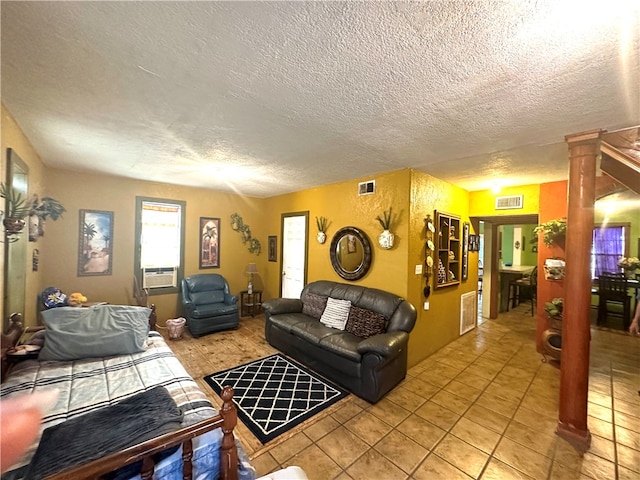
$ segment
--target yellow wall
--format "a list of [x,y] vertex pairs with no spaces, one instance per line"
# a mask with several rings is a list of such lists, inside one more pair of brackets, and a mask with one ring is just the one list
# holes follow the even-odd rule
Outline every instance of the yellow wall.
[[[469,216],[474,217],[491,216],[522,215],[537,214],[539,210],[539,185],[526,185],[511,187],[504,187],[499,194],[495,194],[490,190],[475,191],[469,193]],[[495,210],[495,201],[496,197],[509,196],[514,195],[523,195],[523,209]],[[566,202],[566,198],[561,200]]]
[[[425,276],[414,273],[415,266],[424,264],[425,216],[437,210],[460,216],[462,222],[469,221],[469,193],[426,174],[406,169],[319,187],[266,199],[249,198],[230,193],[48,168],[44,178],[44,168],[15,123],[12,131],[5,128],[5,122],[11,127],[10,115],[3,109],[3,148],[14,147],[31,167],[30,182],[38,186],[38,191],[58,199],[68,210],[60,220],[46,223],[46,235],[30,246],[40,248],[40,273],[28,275],[27,306],[27,324],[35,324],[35,299],[42,288],[55,284],[66,292],[81,291],[92,301],[106,301],[112,303],[132,303],[132,294],[136,195],[186,201],[186,275],[198,273],[199,216],[221,218],[220,249],[221,268],[201,270],[201,273],[220,273],[227,278],[234,294],[246,288],[247,280],[244,270],[247,263],[256,262],[259,272],[255,280],[256,288],[263,289],[263,299],[279,296],[280,276],[281,217],[283,213],[309,211],[308,282],[320,279],[343,281],[332,269],[328,248],[336,231],[345,226],[354,226],[365,232],[371,241],[373,252],[372,267],[367,275],[354,283],[386,290],[408,299],[418,310],[418,320],[410,338],[409,361],[410,367],[456,338],[459,334],[460,294],[477,289],[477,252],[469,255],[469,278],[460,285],[431,290],[429,311],[422,310]],[[113,254],[112,274],[107,276],[78,277],[79,209],[114,211]],[[249,253],[239,234],[230,228],[230,216],[237,212],[262,244],[262,253],[258,256]],[[375,218],[393,207],[392,231],[395,235],[395,246],[389,250],[380,248],[376,239],[382,230]],[[160,322],[176,316],[179,310],[178,295],[152,296],[157,306]],[[317,242],[315,216],[326,216],[330,222],[325,245]],[[266,249],[268,235],[278,236],[278,262],[268,262]],[[358,197],[358,182],[374,179],[377,193]],[[42,179],[46,180],[46,191],[42,187]]]
[[[268,235],[277,235],[280,241],[280,223],[282,213],[308,211],[310,220],[308,282],[321,279],[344,281],[333,271],[329,256],[329,246],[336,231],[345,226],[354,226],[364,231],[370,239],[373,247],[373,260],[370,272],[356,283],[393,292],[408,299],[418,310],[418,318],[409,342],[409,365],[414,365],[459,336],[460,294],[477,289],[477,252],[471,252],[469,256],[469,277],[459,285],[432,290],[429,311],[422,310],[425,281],[423,274],[415,274],[415,266],[424,264],[425,216],[439,210],[460,216],[462,221],[468,221],[469,192],[423,173],[406,169],[324,186],[272,198],[265,200],[265,209],[268,213]],[[388,251],[380,248],[376,240],[382,230],[375,218],[390,207],[394,208],[392,231],[395,235],[394,247]],[[267,299],[278,295],[280,278],[279,263],[269,263],[263,277]],[[321,246],[316,240],[315,216],[326,216],[331,223],[327,231],[327,242]],[[376,180],[376,191],[375,195],[357,196],[358,182]]]
[[[468,278],[457,285],[438,288],[434,288],[437,269],[435,265],[429,280],[431,291],[428,310],[423,309],[424,300],[423,291],[427,281],[424,276],[415,274],[415,266],[425,262],[425,216],[430,215],[433,221],[435,210],[459,216],[462,223],[469,222],[469,192],[421,172],[412,171],[412,177],[410,201],[411,222],[408,258],[407,299],[416,307],[418,314],[416,325],[410,337],[409,348],[409,365],[414,365],[429,355],[452,341],[459,336],[460,324],[460,295],[477,289],[477,252],[469,252],[469,270]],[[470,233],[475,233],[472,226]]]
[[[50,194],[46,189],[44,173],[44,167],[38,155],[8,110],[1,104],[1,151],[0,155],[2,159],[1,176],[3,183],[6,179],[7,155],[7,148],[12,148],[29,167],[29,183],[28,187],[29,195],[37,194],[41,197],[45,195],[55,196]],[[27,243],[25,263],[27,267],[25,294],[26,296],[24,318],[26,325],[34,325],[36,305],[36,298],[39,291],[42,277],[42,267],[37,273],[31,270],[33,250],[37,248],[41,249],[43,243],[41,238],[38,242],[27,242],[26,230],[19,240]],[[4,293],[4,249],[4,245],[0,248],[3,270],[0,281],[0,291]],[[0,312],[4,312],[4,298],[0,302]],[[4,211],[4,204],[0,209]]]
[[[48,192],[68,209],[63,218],[55,222],[47,222],[47,229],[41,249],[42,287],[54,285],[69,293],[80,290],[90,301],[106,301],[112,303],[132,303],[135,218],[135,196],[142,196],[186,201],[185,260],[185,275],[200,273],[219,273],[228,280],[233,294],[245,289],[248,281],[244,273],[247,262],[257,262],[259,271],[263,271],[266,260],[266,234],[262,212],[262,200],[203,189],[141,181],[123,178],[50,169],[47,173]],[[77,267],[79,232],[79,209],[114,211],[113,254],[112,276],[77,276]],[[220,217],[220,268],[199,270],[199,217]],[[249,253],[238,232],[231,230],[230,215],[237,212],[251,228],[252,235],[261,241],[263,251],[259,256]],[[178,314],[179,300],[177,294],[151,296],[150,301],[157,305],[160,323],[169,318],[173,318]]]
[[[407,252],[409,237],[409,199],[411,171],[407,169],[328,185],[270,198],[265,200],[265,207],[268,235],[277,235],[280,243],[281,216],[283,213],[309,211],[308,282],[323,279],[335,281],[343,281],[332,268],[329,253],[330,244],[334,234],[342,227],[351,226],[364,231],[369,238],[372,245],[372,267],[367,275],[354,283],[387,290],[402,296],[406,296],[407,260]],[[377,244],[377,239],[382,230],[375,217],[384,213],[390,206],[393,210],[392,231],[395,235],[395,243],[392,249],[384,250]],[[279,263],[269,262],[264,276],[265,292],[268,298],[279,296],[280,274]],[[327,232],[327,241],[323,244],[318,243],[316,239],[317,230],[315,217],[326,216],[330,222]],[[358,196],[358,182],[376,180],[376,192],[372,195]]]

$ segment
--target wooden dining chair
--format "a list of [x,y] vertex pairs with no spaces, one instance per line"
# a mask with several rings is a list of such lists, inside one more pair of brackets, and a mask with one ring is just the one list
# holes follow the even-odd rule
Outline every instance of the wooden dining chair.
[[[598,292],[599,298],[597,324],[600,325],[605,322],[609,315],[622,315],[624,329],[628,330],[630,324],[631,312],[631,297],[629,293],[627,281],[623,275],[615,274],[601,274],[598,279]],[[616,309],[611,307],[617,306]],[[622,306],[622,311],[619,310]]]
[[509,285],[509,297],[507,303],[507,311],[509,311],[509,302],[513,308],[523,300],[530,300],[531,304],[531,315],[533,316],[535,312],[535,306],[537,295],[537,265],[530,274],[523,276],[523,278],[511,281]]

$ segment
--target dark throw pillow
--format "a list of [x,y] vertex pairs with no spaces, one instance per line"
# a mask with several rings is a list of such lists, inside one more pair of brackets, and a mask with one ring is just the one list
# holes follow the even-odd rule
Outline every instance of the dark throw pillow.
[[315,294],[307,292],[303,300],[303,304],[302,313],[310,316],[317,319],[320,319],[326,307],[328,297]]
[[371,336],[385,332],[386,320],[383,315],[373,311],[354,306],[352,306],[350,310],[349,315],[345,329],[345,331],[362,338],[367,338]]

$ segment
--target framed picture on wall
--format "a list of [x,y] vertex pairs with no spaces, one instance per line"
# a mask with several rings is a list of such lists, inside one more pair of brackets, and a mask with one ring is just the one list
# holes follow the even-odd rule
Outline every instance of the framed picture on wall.
[[112,271],[113,253],[112,249],[114,220],[114,213],[110,211],[89,210],[81,209],[79,212],[79,236],[78,259],[78,276],[90,276],[111,275]]
[[469,251],[479,251],[479,235],[470,234],[469,237]]
[[271,262],[276,262],[277,260],[277,236],[269,236],[268,239],[268,261]]
[[199,228],[200,228],[199,269],[220,268],[220,218],[204,217],[200,217]]

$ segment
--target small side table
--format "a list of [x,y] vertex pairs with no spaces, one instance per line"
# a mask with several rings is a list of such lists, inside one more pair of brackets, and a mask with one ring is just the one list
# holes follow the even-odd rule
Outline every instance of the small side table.
[[241,315],[242,317],[250,315],[253,317],[257,314],[261,314],[262,295],[262,291],[255,290],[251,293],[245,290],[240,292],[240,303]]

